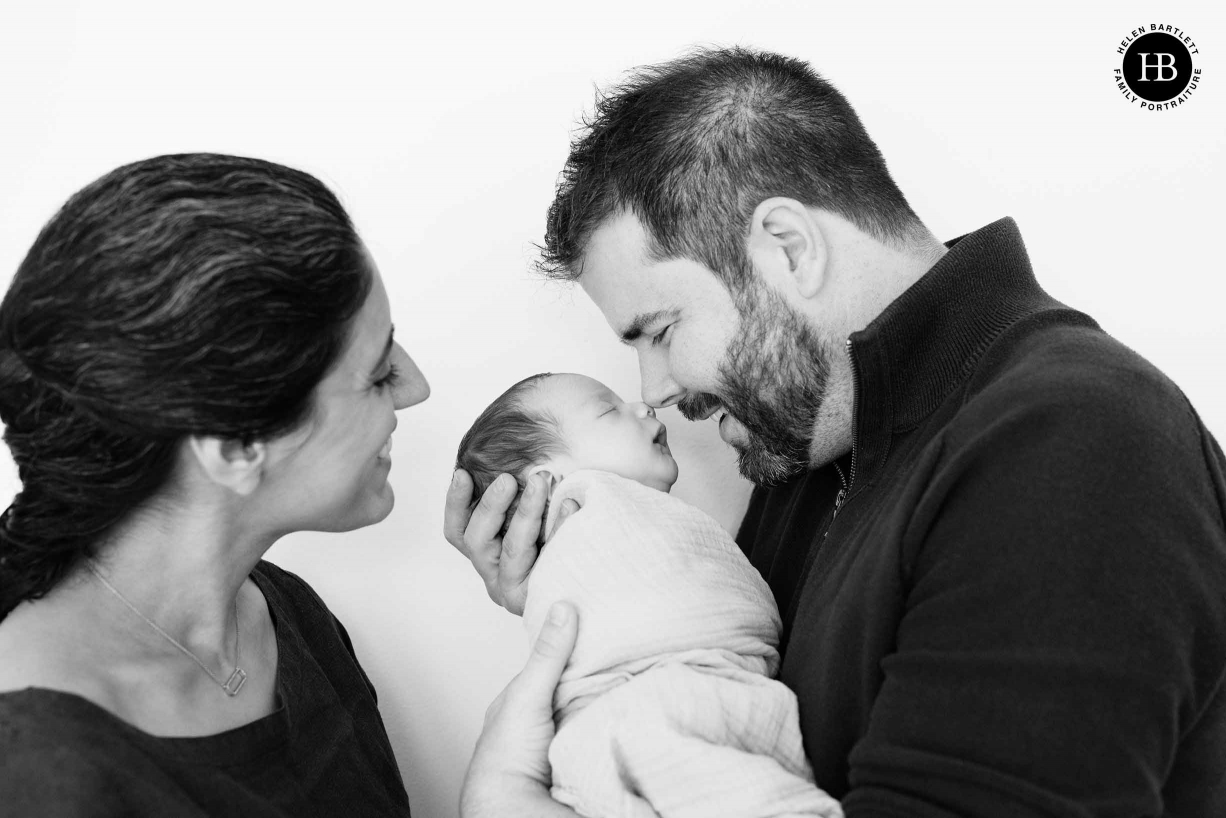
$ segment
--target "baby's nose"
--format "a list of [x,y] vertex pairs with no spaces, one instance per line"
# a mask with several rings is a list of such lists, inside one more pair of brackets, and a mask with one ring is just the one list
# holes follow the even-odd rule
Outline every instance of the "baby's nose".
[[638,408],[638,415],[641,417],[650,417],[654,418],[656,413],[654,408],[644,402],[640,402]]

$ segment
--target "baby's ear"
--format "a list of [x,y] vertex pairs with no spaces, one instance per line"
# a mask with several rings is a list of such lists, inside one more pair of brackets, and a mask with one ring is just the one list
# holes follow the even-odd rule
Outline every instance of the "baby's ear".
[[538,474],[544,474],[549,482],[549,491],[551,494],[561,480],[564,479],[565,475],[558,473],[554,464],[546,463],[531,468],[528,473],[528,477]]

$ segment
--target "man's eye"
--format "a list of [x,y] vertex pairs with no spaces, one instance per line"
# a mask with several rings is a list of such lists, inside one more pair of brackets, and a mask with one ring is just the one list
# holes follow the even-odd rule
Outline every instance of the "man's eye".
[[671,323],[663,329],[651,337],[651,346],[657,346],[666,341],[669,334],[673,326]]

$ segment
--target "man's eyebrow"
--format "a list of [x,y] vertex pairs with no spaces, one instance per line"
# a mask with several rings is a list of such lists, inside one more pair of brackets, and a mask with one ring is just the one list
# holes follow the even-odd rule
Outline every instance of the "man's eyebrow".
[[631,344],[642,336],[646,328],[659,322],[663,319],[671,319],[676,317],[680,314],[680,309],[670,309],[666,310],[658,310],[648,313],[639,313],[620,334],[620,341],[625,344]]
[[394,342],[394,334],[395,328],[393,324],[383,350],[371,372],[372,378],[376,375],[382,367],[384,363],[388,358]]

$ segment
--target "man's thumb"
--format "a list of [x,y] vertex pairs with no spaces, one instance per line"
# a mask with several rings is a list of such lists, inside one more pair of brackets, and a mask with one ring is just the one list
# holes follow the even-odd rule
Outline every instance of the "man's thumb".
[[551,698],[575,645],[578,626],[578,617],[572,605],[567,602],[556,602],[552,605],[534,644],[526,665],[520,675],[521,682],[543,694],[546,690]]

